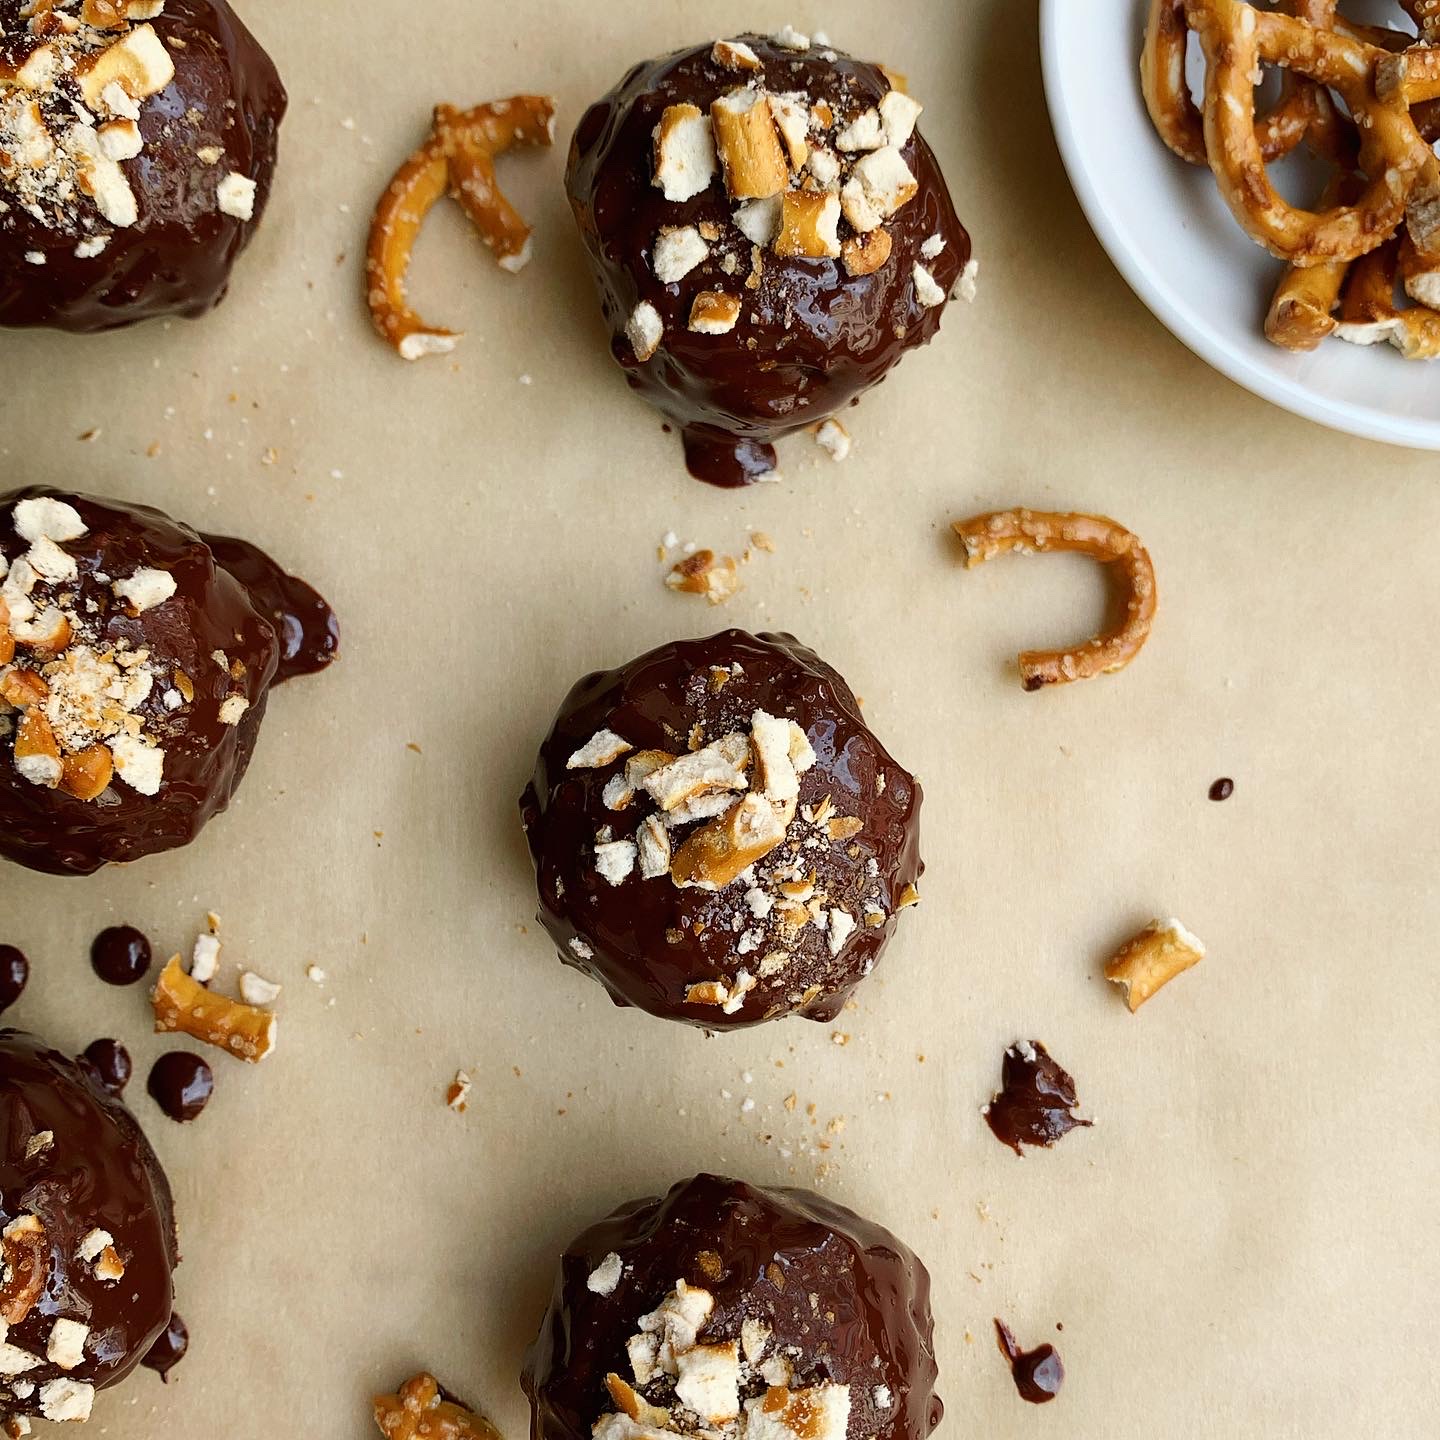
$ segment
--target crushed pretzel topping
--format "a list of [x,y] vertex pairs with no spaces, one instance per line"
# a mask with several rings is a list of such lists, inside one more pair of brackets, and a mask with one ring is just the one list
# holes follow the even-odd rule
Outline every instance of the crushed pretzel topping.
[[[743,1319],[740,1340],[707,1339],[704,1333],[717,1307],[711,1292],[681,1280],[653,1311],[639,1316],[626,1348],[632,1377],[609,1374],[605,1383],[615,1410],[600,1417],[592,1428],[592,1440],[663,1440],[667,1437],[690,1437],[694,1440],[845,1440],[851,1405],[849,1386],[825,1382],[803,1389],[789,1389],[797,1368],[813,1369],[798,1347],[773,1348],[771,1327],[755,1316]],[[717,1279],[723,1272],[723,1260],[712,1254]],[[619,1261],[613,1254],[601,1265]]]
[[[147,21],[163,14],[163,0],[143,4],[114,0],[85,0],[75,15],[76,0],[40,0],[20,12],[29,19],[23,31],[6,36],[6,62],[0,65],[0,227],[12,207],[51,232],[80,258],[101,252],[91,247],[138,220],[138,202],[121,162],[135,159],[144,147],[140,129],[141,103],[165,91],[175,74],[170,51]],[[36,251],[35,263],[46,263],[45,251]]]
[[[155,796],[163,785],[166,731],[147,704],[162,674],[147,651],[106,637],[107,607],[92,597],[82,601],[77,591],[79,563],[66,547],[84,538],[87,529],[75,507],[53,497],[32,497],[15,503],[9,520],[16,536],[30,548],[9,562],[0,551],[0,738],[11,734],[10,759],[21,778],[42,788],[57,789],[84,802],[100,802],[115,779],[141,795]],[[173,578],[162,571],[142,568],[110,584],[117,601],[135,615],[167,600],[176,588]]]

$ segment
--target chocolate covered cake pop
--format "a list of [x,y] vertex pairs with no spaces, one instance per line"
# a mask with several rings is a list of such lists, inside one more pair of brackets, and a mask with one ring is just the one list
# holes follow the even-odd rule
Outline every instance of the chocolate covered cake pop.
[[0,326],[48,325],[74,331],[97,331],[165,314],[199,315],[214,307],[226,292],[232,267],[260,221],[269,195],[286,95],[272,61],[224,0],[0,0]]
[[249,763],[272,684],[330,663],[338,642],[333,617],[318,595],[245,542],[202,536],[152,509],[46,489],[0,494],[0,855],[53,874],[89,874],[107,862],[128,861],[186,844],[229,802]]
[[0,1353],[0,1418],[38,1417],[58,1422],[88,1419],[96,1392],[122,1381],[139,1364],[170,1322],[173,1306],[172,1272],[179,1259],[171,1193],[160,1163],[130,1112],[95,1081],[92,1071],[20,1031],[0,1030],[0,1220],[3,1224],[4,1279],[0,1287],[0,1317],[7,1327]]
[[619,669],[587,676],[568,695],[540,752],[534,780],[521,800],[522,816],[537,872],[541,919],[566,961],[602,982],[617,1003],[713,1030],[736,1028],[794,1013],[822,1022],[835,1018],[853,988],[873,968],[903,908],[917,900],[920,788],[868,729],[842,676],[792,637],[732,631],[664,646]]
[[796,1189],[767,1190],[703,1174],[674,1187],[665,1198],[632,1202],[583,1234],[567,1248],[540,1333],[527,1356],[522,1382],[532,1405],[532,1440],[662,1440],[669,1436],[714,1440],[925,1440],[941,1420],[927,1272],[916,1256],[887,1230],[828,1200]]
[[882,66],[863,63],[788,28],[782,34],[715,41],[637,66],[581,119],[567,168],[569,195],[597,282],[615,356],[633,387],[683,428],[688,463],[695,476],[722,485],[739,485],[775,470],[775,438],[818,423],[879,382],[907,351],[933,338],[950,295],[970,277],[970,240],[956,215],[936,158],[915,127],[922,108]]

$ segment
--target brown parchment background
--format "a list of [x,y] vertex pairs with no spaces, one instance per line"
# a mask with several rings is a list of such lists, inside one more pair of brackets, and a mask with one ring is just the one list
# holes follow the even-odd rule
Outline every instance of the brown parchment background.
[[[134,1100],[176,1183],[186,1256],[177,1285],[195,1345],[167,1391],[148,1373],[99,1401],[94,1429],[112,1440],[367,1436],[367,1396],[428,1365],[520,1440],[527,1421],[516,1378],[564,1241],[594,1216],[702,1167],[819,1188],[891,1225],[932,1267],[949,1436],[1346,1437],[1427,1433],[1440,1405],[1433,1348],[1440,1135],[1435,625],[1440,611],[1440,460],[1333,435],[1252,399],[1191,356],[1133,298],[1088,233],[1058,163],[1041,100],[1034,5],[1019,0],[490,2],[480,0],[249,0],[242,12],[278,57],[294,101],[271,214],[215,316],[90,340],[13,332],[0,339],[0,463],[5,483],[71,484],[157,504],[202,527],[247,534],[325,589],[347,625],[343,665],[276,694],[252,773],[234,808],[187,851],[80,882],[0,874],[0,937],[29,951],[36,975],[13,1019],[72,1049],[113,1032],[137,1054]],[[677,446],[612,367],[560,186],[564,150],[508,163],[504,176],[539,228],[535,263],[518,280],[497,270],[447,205],[425,236],[413,284],[425,315],[470,332],[455,359],[405,368],[367,329],[357,268],[370,204],[441,98],[464,104],[529,88],[558,94],[565,138],[585,105],[644,54],[786,20],[907,72],[981,258],[980,297],[852,416],[855,456],[837,468],[803,436],[783,446],[784,485],[721,494],[687,480]],[[594,985],[561,968],[538,929],[515,803],[552,710],[575,677],[672,637],[726,624],[793,629],[849,675],[875,728],[926,784],[924,896],[853,1011],[829,1029],[793,1021],[718,1040],[613,1009]],[[189,947],[208,907],[223,916],[227,982],[241,963],[283,983],[280,1051],[258,1072],[217,1056],[218,1095],[199,1124],[173,1127],[143,1094],[154,1055],[143,991],[110,992],[89,974],[88,939],[106,922],[140,924],[162,952]],[[963,574],[946,522],[1015,501],[1112,512],[1144,536],[1159,566],[1161,620],[1144,658],[1120,677],[1033,697],[1020,692],[1010,659],[1021,645],[1082,635],[1102,613],[1101,581],[1083,562],[1010,560]],[[1006,1043],[1040,1037],[1074,1073],[1097,1128],[1020,1162],[980,1121]],[[1097,974],[1109,948],[1154,913],[1178,915],[1210,943],[1211,957],[1134,1019]],[[779,547],[746,567],[746,592],[719,612],[664,590],[654,546],[666,530],[728,551],[762,528]],[[1044,1412],[1018,1401],[988,1329],[998,1313],[1030,1344],[1058,1336],[1071,1378]],[[445,1086],[462,1065],[477,1083],[468,1115],[446,1111]],[[1210,781],[1229,774],[1236,797],[1208,804]]]

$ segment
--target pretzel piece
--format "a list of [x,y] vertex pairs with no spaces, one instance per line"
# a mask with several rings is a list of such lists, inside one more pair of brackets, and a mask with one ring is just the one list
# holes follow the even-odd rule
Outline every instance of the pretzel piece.
[[[1351,262],[1336,260],[1305,267],[1292,264],[1288,266],[1273,297],[1264,328],[1267,338],[1278,346],[1295,351],[1312,351],[1335,331],[1338,323],[1333,313],[1339,301]],[[1326,208],[1346,202],[1359,192],[1361,181],[1354,175],[1341,173],[1333,177],[1326,187],[1320,203]]]
[[433,1376],[422,1373],[404,1384],[396,1395],[376,1397],[373,1403],[375,1423],[387,1440],[500,1440],[499,1432],[488,1422],[447,1397]]
[[181,1032],[255,1065],[262,1061],[274,1050],[278,1019],[272,1012],[249,1006],[207,989],[184,970],[177,954],[166,965],[151,996],[157,1033]]
[[1335,331],[1337,338],[1359,345],[1391,344],[1408,360],[1428,360],[1440,358],[1440,314],[1423,305],[1400,309],[1395,302],[1395,288],[1402,242],[1397,238],[1354,263],[1342,302],[1340,320]]
[[[1432,156],[1403,103],[1379,100],[1371,85],[1376,63],[1385,52],[1357,40],[1280,13],[1257,10],[1241,0],[1186,0],[1187,19],[1198,35],[1207,60],[1204,118],[1208,157],[1224,197],[1242,228],[1275,256],[1303,265],[1357,257],[1378,247],[1398,227],[1410,195]],[[1318,213],[1291,206],[1273,189],[1255,133],[1254,77],[1264,63],[1279,65],[1340,93],[1361,134],[1361,168],[1371,179],[1357,202]]]
[[1133,1014],[1169,982],[1205,958],[1206,946],[1176,919],[1166,921],[1155,920],[1120,949],[1105,967],[1105,978],[1121,987],[1129,1010]]
[[1109,518],[1082,514],[1058,514],[1017,509],[978,516],[952,526],[965,548],[967,569],[1008,551],[1085,553],[1106,566],[1115,566],[1127,589],[1126,618],[1117,630],[1100,635],[1072,650],[1023,652],[1019,658],[1022,684],[1027,692],[1121,670],[1131,662],[1147,642],[1157,607],[1158,598],[1153,563],[1137,536]]
[[427,325],[408,305],[405,281],[415,243],[428,213],[449,188],[503,268],[515,274],[529,261],[531,231],[496,184],[494,160],[515,144],[548,145],[553,143],[555,104],[549,97],[518,96],[462,111],[447,105],[436,106],[431,136],[400,167],[382,195],[371,224],[366,261],[367,303],[377,331],[407,360],[452,352],[462,335]]
[[1380,99],[1389,102],[1399,101],[1412,107],[1422,102],[1440,98],[1440,48],[1416,46],[1394,54],[1383,55],[1376,63],[1376,92]]
[[[1141,58],[1142,93],[1156,129],[1169,148],[1186,162],[1200,167],[1208,163],[1203,118],[1190,93],[1186,77],[1186,56],[1189,31],[1185,16],[1186,0],[1152,0]],[[1256,121],[1258,143],[1267,162],[1284,158],[1302,141],[1319,114],[1321,101],[1318,87],[1286,73],[1281,97],[1274,108]],[[1338,0],[1296,0],[1301,9],[1333,12]]]

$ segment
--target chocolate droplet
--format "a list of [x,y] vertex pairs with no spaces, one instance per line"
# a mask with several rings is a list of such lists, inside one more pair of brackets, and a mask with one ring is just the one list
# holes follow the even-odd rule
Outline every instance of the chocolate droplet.
[[1063,1384],[1065,1375],[1063,1363],[1058,1352],[1048,1342],[1029,1352],[1021,1350],[1012,1332],[1004,1322],[997,1318],[994,1322],[1001,1351],[1010,1363],[1017,1389],[1022,1398],[1031,1403],[1044,1404],[1056,1398]]
[[147,1085],[148,1092],[168,1117],[180,1123],[187,1123],[197,1118],[209,1102],[214,1090],[213,1072],[206,1061],[191,1052],[176,1051],[167,1053],[156,1062],[150,1073]]
[[26,986],[29,976],[29,963],[23,952],[14,946],[0,945],[0,1013],[8,1009],[18,1001]]
[[133,1074],[133,1061],[126,1047],[118,1040],[106,1038],[96,1040],[83,1052],[82,1061],[89,1066],[99,1084],[109,1093],[117,1098],[121,1097]]
[[189,1336],[187,1327],[178,1313],[172,1313],[168,1326],[143,1359],[142,1364],[160,1375],[163,1381],[168,1384],[169,1373],[184,1357],[188,1350]]
[[1208,793],[1210,800],[1214,802],[1222,802],[1229,799],[1232,795],[1235,787],[1232,779],[1227,777],[1215,780]]
[[1002,1088],[983,1113],[995,1137],[1022,1155],[1022,1144],[1048,1149],[1073,1129],[1093,1124],[1072,1114],[1078,1102],[1074,1079],[1050,1056],[1040,1041],[1020,1042],[1006,1051],[1002,1066]]
[[93,941],[91,949],[92,966],[99,979],[113,986],[127,986],[137,983],[145,977],[151,965],[152,953],[148,939],[139,931],[128,925],[104,929]]

